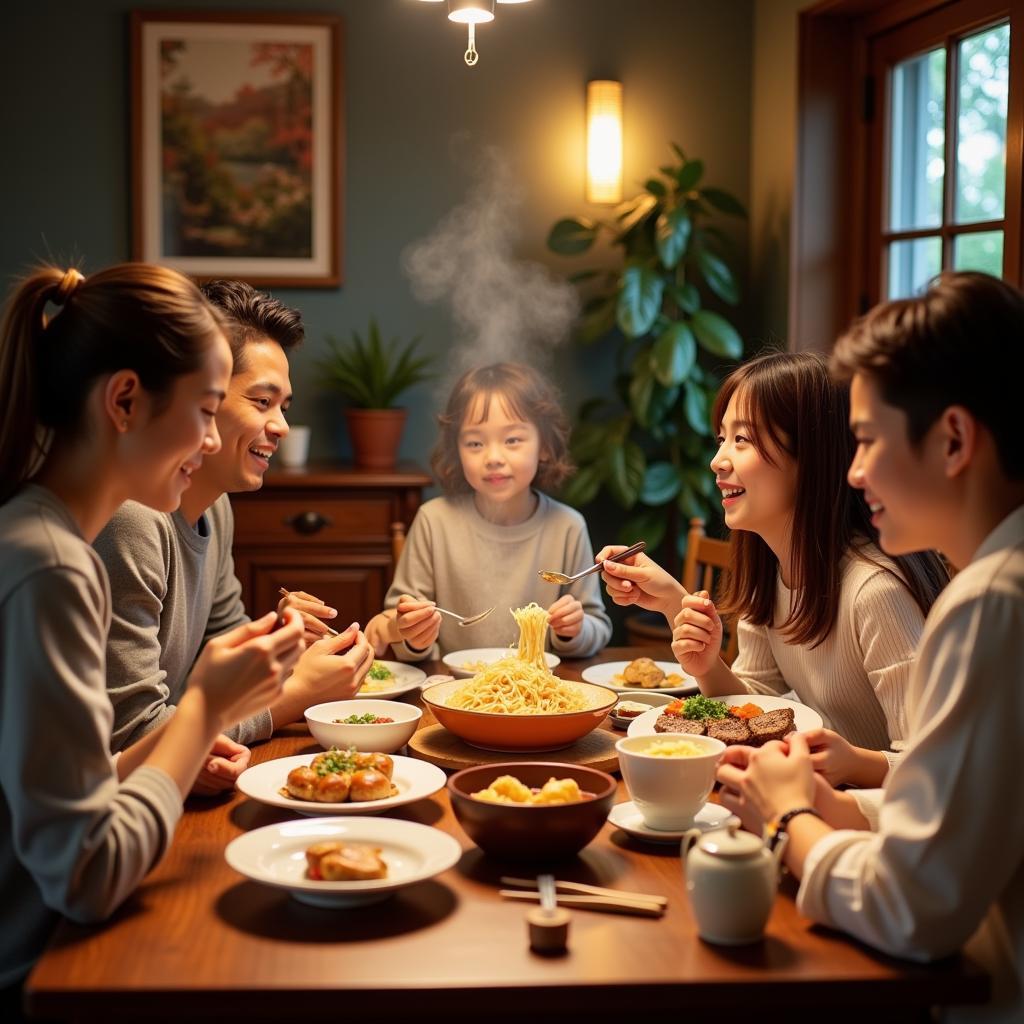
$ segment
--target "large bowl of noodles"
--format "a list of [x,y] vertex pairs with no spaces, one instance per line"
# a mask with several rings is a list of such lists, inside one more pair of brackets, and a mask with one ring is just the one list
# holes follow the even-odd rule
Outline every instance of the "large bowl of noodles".
[[[608,688],[594,684],[562,680],[545,672],[546,679],[520,677],[513,663],[504,684],[494,666],[470,679],[457,679],[432,685],[422,692],[423,701],[440,724],[469,744],[484,749],[505,752],[538,752],[565,748],[599,726],[620,696]],[[476,688],[474,699],[465,700],[466,693]],[[452,702],[459,704],[476,706],[452,706]]]

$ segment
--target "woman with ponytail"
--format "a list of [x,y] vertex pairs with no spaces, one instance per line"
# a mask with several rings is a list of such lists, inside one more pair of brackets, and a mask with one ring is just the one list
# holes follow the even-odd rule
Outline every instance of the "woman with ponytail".
[[123,264],[85,278],[77,271],[46,267],[32,274],[13,291],[0,337],[0,504],[0,900],[13,923],[0,934],[0,983],[6,1008],[15,1010],[18,987],[47,939],[57,913],[85,923],[106,918],[135,888],[168,846],[187,794],[220,731],[271,701],[302,648],[302,620],[293,612],[282,629],[273,632],[273,614],[210,641],[197,661],[187,693],[166,725],[116,760],[109,755],[113,712],[106,691],[104,651],[111,611],[108,577],[90,543],[121,503],[129,498],[168,512],[176,507],[194,469],[220,445],[214,418],[230,377],[232,356],[217,316],[193,284],[175,271],[143,264]]

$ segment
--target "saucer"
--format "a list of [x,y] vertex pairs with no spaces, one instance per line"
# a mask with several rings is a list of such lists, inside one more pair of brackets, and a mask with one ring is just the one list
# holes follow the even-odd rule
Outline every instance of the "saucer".
[[[656,830],[647,826],[640,812],[632,800],[614,805],[608,816],[609,822],[631,835],[650,842],[679,843],[688,830]],[[703,832],[724,826],[732,815],[730,811],[718,804],[708,802],[697,814],[691,828],[698,828]]]

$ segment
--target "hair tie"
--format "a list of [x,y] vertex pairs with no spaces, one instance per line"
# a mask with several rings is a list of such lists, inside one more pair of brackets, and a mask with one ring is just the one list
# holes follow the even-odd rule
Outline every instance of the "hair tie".
[[66,271],[57,287],[52,301],[57,305],[64,306],[78,287],[86,279],[76,268],[71,268]]

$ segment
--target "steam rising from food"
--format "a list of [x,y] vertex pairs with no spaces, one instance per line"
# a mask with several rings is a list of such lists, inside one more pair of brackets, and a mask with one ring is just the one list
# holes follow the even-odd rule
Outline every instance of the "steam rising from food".
[[427,302],[449,299],[458,334],[452,353],[451,373],[460,374],[471,367],[509,360],[543,364],[551,347],[566,339],[578,311],[578,298],[571,284],[552,275],[544,265],[518,258],[514,249],[522,234],[524,192],[513,176],[508,161],[493,147],[484,148],[473,157],[473,180],[466,200],[450,211],[429,236],[407,246],[402,258],[416,297]]

